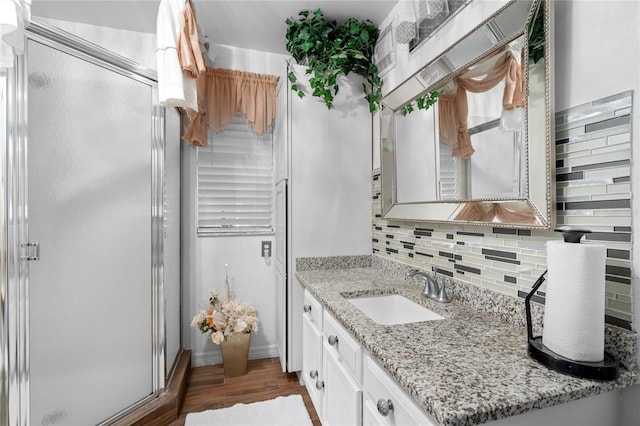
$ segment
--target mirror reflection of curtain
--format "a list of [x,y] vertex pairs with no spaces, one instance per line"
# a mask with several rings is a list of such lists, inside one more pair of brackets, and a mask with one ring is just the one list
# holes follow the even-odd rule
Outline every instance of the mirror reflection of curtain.
[[455,218],[455,220],[468,221],[473,221],[501,223],[535,224],[537,220],[527,203],[521,202],[504,202],[500,203],[484,202],[470,202],[465,204]]
[[[478,93],[486,92],[502,82],[505,83],[502,105],[505,110],[523,107],[524,103],[523,78],[519,55],[514,54],[513,50],[501,51],[472,68],[464,74],[456,79],[445,88],[446,93],[440,96],[438,101],[440,134],[444,143],[455,147],[453,155],[457,157],[468,158],[472,156],[474,152],[468,132],[468,125],[467,121],[469,112],[467,98],[467,92]],[[493,64],[493,66],[487,70],[487,64]],[[480,75],[484,78],[477,79]]]

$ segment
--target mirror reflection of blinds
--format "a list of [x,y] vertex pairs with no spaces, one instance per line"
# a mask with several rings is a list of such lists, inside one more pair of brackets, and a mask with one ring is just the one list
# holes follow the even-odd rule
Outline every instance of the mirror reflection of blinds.
[[375,47],[374,58],[375,64],[378,70],[379,75],[382,76],[396,66],[396,44],[393,35],[392,25],[390,24],[381,32]]
[[255,134],[242,116],[237,116],[218,134],[209,131],[209,146],[197,148],[198,212],[198,234],[231,233],[272,232],[273,173],[272,136],[271,130],[260,136]]
[[461,192],[461,182],[458,181],[460,163],[459,158],[452,155],[453,151],[453,147],[445,144],[440,144],[440,198],[446,200],[459,199],[463,198]]

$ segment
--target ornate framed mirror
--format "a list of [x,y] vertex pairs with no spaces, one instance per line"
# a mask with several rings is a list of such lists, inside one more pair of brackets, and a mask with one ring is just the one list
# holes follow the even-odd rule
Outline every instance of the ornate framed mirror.
[[553,164],[552,61],[551,49],[552,41],[551,7],[548,0],[513,0],[504,6],[384,97],[381,118],[381,145],[382,205],[384,219],[391,220],[440,222],[532,229],[549,229],[553,221],[553,192],[552,169]]

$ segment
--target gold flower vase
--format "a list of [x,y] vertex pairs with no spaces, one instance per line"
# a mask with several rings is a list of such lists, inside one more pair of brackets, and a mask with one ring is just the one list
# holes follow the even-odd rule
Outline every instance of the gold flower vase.
[[224,373],[227,378],[240,376],[246,373],[247,367],[248,356],[251,338],[251,333],[238,333],[227,337],[221,344],[222,355],[223,361]]

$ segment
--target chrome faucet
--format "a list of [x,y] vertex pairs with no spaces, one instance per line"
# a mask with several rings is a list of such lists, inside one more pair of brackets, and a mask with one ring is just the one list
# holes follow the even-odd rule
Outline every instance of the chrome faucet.
[[425,283],[425,286],[422,294],[427,297],[431,299],[435,300],[441,303],[447,303],[451,301],[451,300],[446,293],[445,286],[444,284],[440,287],[437,281],[438,268],[434,268],[434,273],[433,277],[427,273],[416,269],[411,270],[406,273],[406,277],[418,277],[423,279]]
[[423,279],[425,286],[423,291],[423,295],[427,297],[432,298],[434,294],[438,295],[435,288],[438,285],[432,277],[425,272],[415,269],[406,272],[406,277],[418,277]]

